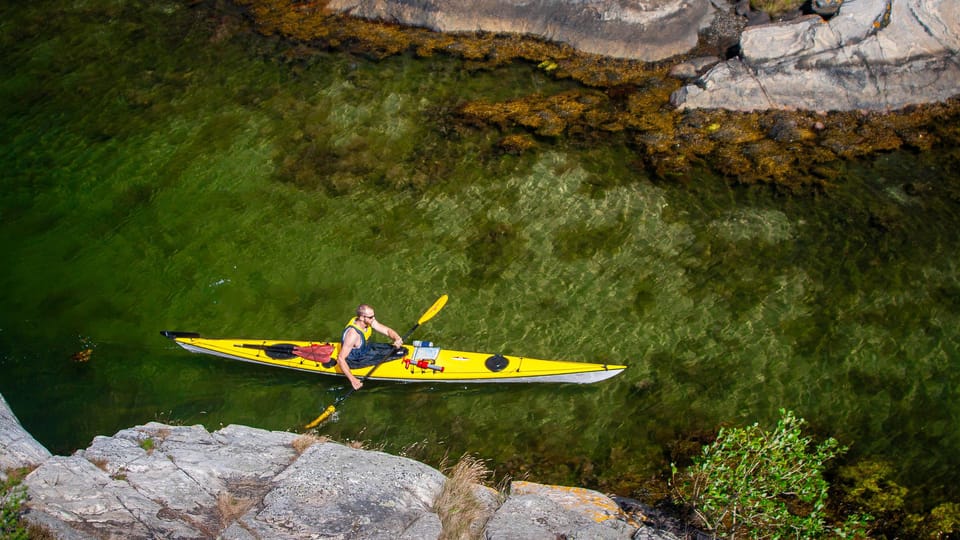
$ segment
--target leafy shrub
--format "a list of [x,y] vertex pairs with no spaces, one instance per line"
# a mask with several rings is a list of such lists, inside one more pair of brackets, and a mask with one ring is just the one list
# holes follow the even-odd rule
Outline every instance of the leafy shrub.
[[7,540],[27,540],[30,536],[20,519],[22,507],[27,497],[25,488],[19,485],[21,474],[10,474],[7,480],[3,482],[0,494],[0,538]]
[[[847,449],[832,438],[815,445],[800,432],[805,420],[781,408],[779,422],[771,433],[756,424],[745,428],[721,429],[716,440],[703,448],[702,454],[681,474],[673,464],[673,491],[676,498],[692,510],[699,525],[721,537],[768,538],[815,538],[824,536],[826,530],[825,509],[829,486],[822,474],[826,462],[844,453]],[[841,537],[853,537],[863,534],[866,520],[864,516],[854,516],[844,526],[830,532]]]

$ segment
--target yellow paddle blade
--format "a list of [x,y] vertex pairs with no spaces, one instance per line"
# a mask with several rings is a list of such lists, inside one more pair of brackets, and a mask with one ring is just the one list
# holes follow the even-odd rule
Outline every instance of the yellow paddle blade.
[[311,422],[305,426],[305,429],[312,429],[331,416],[336,410],[335,405],[330,405],[318,417]]
[[448,295],[444,294],[421,316],[417,323],[419,325],[429,320],[435,316],[446,304],[448,299]]

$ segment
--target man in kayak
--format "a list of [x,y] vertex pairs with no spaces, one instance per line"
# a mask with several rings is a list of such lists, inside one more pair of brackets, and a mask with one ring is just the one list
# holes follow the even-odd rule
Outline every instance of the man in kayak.
[[[337,363],[344,374],[348,379],[355,390],[361,388],[363,383],[352,374],[348,361],[354,363],[355,366],[370,365],[371,360],[385,360],[392,351],[402,346],[403,341],[400,335],[391,328],[377,321],[373,307],[362,303],[356,310],[356,316],[349,321],[344,330],[341,337],[341,349],[337,359]],[[382,352],[372,344],[368,342],[374,330],[392,339],[392,347],[390,351]]]

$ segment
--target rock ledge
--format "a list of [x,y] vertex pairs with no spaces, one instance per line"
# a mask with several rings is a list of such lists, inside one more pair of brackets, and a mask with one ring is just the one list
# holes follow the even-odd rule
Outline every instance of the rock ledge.
[[[211,433],[201,426],[175,426],[153,423],[122,430],[112,437],[96,437],[88,448],[67,456],[52,456],[25,431],[0,395],[0,462],[5,468],[36,467],[23,481],[29,495],[24,520],[46,528],[61,539],[115,538],[218,538],[244,540],[259,538],[348,538],[419,539],[440,537],[444,527],[435,508],[447,479],[441,472],[420,462],[380,452],[358,449],[310,436],[231,425]],[[472,485],[473,502],[480,516],[469,526],[489,539],[576,537],[625,540],[636,537],[670,540],[674,535],[642,525],[642,515],[624,513],[610,497],[591,490],[514,481],[506,497],[482,485]]]
[[358,17],[423,27],[442,32],[474,32],[513,33],[537,36],[547,40],[566,43],[581,51],[612,57],[654,61],[684,53],[696,46],[699,30],[709,25],[715,11],[709,1],[699,0],[436,0],[330,0],[328,8]]

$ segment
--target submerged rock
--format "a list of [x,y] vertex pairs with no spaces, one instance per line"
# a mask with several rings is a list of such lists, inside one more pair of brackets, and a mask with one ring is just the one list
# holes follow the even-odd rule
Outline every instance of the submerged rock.
[[960,93],[960,4],[954,0],[860,0],[839,5],[839,12],[827,21],[818,15],[810,15],[782,23],[746,27],[740,39],[741,56],[717,65],[695,82],[675,91],[670,101],[679,108],[717,108],[746,111],[771,109],[840,110],[895,110],[914,104],[942,102]]
[[811,8],[814,12],[824,16],[832,16],[838,12],[844,0],[812,0],[810,4]]
[[709,67],[715,65],[721,61],[718,57],[698,57],[675,65],[669,71],[669,76],[679,79],[694,79]]

